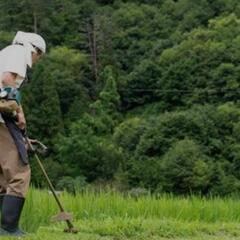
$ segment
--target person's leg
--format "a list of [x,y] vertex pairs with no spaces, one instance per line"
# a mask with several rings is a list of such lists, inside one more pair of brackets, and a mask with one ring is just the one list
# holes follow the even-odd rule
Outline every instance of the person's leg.
[[5,179],[4,178],[3,173],[1,167],[0,168],[0,213],[2,209],[2,205],[3,199],[6,193],[6,188],[7,184]]
[[[4,158],[3,154],[1,154],[2,151],[3,153],[3,148],[5,146],[3,146],[1,141],[4,137],[5,136],[1,135],[2,130],[1,132],[0,130],[0,213],[2,209],[2,205],[3,199],[6,193],[7,183],[4,177],[1,165],[2,165],[2,162]],[[1,122],[0,124],[1,126]]]
[[0,134],[1,138],[0,143],[2,148],[3,146],[3,151],[1,151],[1,155],[5,157],[2,161],[2,170],[4,178],[7,183],[6,189],[6,193],[3,199],[2,208],[1,224],[1,228],[9,234],[12,235],[22,235],[23,233],[18,227],[18,225],[25,200],[30,181],[30,169],[29,165],[25,165],[20,161],[18,152],[14,142],[6,127],[0,127]]

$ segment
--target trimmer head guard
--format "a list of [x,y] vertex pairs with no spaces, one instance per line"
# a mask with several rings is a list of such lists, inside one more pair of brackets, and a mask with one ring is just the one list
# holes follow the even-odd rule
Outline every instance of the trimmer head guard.
[[51,216],[51,221],[53,222],[68,221],[66,220],[70,221],[74,218],[73,217],[71,213],[64,212],[60,212],[60,213],[52,217]]

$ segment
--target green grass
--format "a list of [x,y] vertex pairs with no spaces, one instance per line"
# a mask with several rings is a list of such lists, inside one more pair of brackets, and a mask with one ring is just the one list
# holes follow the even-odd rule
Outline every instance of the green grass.
[[122,195],[113,191],[96,193],[90,191],[74,196],[64,193],[60,196],[61,200],[64,204],[65,209],[74,214],[74,224],[79,230],[78,234],[72,234],[62,233],[66,223],[51,223],[50,218],[59,212],[53,197],[46,191],[42,191],[31,189],[28,196],[22,217],[21,226],[31,234],[25,239],[63,239],[104,240],[145,239],[154,240],[169,239],[240,239],[240,203],[237,199],[229,198],[224,199],[216,198],[209,199],[194,197],[187,198],[164,195],[158,198],[151,196],[145,196],[137,199]]
[[240,239],[240,228],[239,224],[233,223],[211,223],[211,224],[196,222],[185,222],[170,220],[148,219],[111,218],[100,221],[96,219],[88,220],[81,220],[74,223],[79,230],[79,234],[71,234],[63,233],[64,224],[56,224],[46,227],[40,227],[37,232],[29,235],[26,239],[30,239],[34,240],[41,239],[50,239],[69,240],[74,239],[93,240],[97,239],[102,240],[119,240],[130,239],[134,240],[136,239],[141,240],[150,239],[148,240],[167,239]]

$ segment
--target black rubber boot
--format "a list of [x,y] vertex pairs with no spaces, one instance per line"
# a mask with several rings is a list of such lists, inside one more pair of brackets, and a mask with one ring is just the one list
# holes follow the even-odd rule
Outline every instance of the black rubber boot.
[[3,199],[5,195],[4,194],[0,194],[0,213],[2,211],[2,207]]
[[1,223],[0,236],[12,236],[21,237],[25,235],[27,233],[25,233],[18,228],[19,221],[24,204],[25,200],[26,199],[9,195],[5,195],[3,201],[2,206]]

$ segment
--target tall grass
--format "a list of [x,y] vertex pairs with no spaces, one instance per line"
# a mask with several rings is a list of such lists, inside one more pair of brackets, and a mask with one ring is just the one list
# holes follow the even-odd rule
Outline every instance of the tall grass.
[[[120,218],[118,217],[129,219],[133,218],[152,219],[162,219],[164,220],[171,219],[188,222],[193,221],[209,223],[220,222],[240,222],[240,201],[235,198],[219,198],[217,197],[209,199],[192,196],[187,198],[181,197],[175,197],[168,195],[163,195],[159,198],[150,195],[141,197],[137,199],[129,196],[124,196],[117,192],[112,191],[95,193],[92,191],[87,191],[83,193],[79,193],[74,196],[64,192],[59,196],[66,210],[67,211],[73,213],[75,219],[80,220],[89,219],[104,220],[108,218]],[[50,217],[58,213],[59,211],[52,195],[48,191],[44,190],[30,189],[27,199],[22,218],[22,225],[29,231],[34,231],[41,225],[48,225],[50,222]]]

